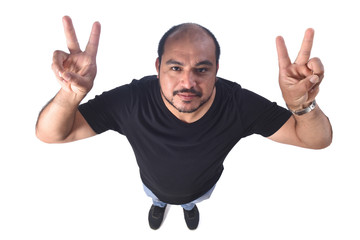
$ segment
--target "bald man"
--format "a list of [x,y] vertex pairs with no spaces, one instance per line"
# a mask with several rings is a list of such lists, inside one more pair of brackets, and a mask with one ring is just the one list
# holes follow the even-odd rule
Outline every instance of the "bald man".
[[280,72],[279,77],[280,87],[288,109],[283,108],[261,96],[243,88],[237,83],[218,77],[220,46],[214,35],[207,29],[199,25],[187,23],[174,26],[166,32],[159,42],[156,64],[157,75],[147,76],[106,92],[85,103],[80,103],[92,88],[96,73],[96,55],[98,49],[101,25],[97,22],[94,23],[85,52],[80,49],[71,19],[65,15],[63,22],[69,53],[58,51],[54,52],[52,68],[61,88],[54,98],[44,107],[39,116],[36,128],[36,134],[39,139],[48,143],[64,143],[91,137],[109,130],[115,131],[126,136],[134,151],[139,168],[144,190],[153,202],[148,215],[150,228],[156,229],[160,228],[167,204],[179,205],[183,207],[185,220],[189,229],[197,229],[199,221],[199,211],[196,204],[209,198],[223,171],[223,163],[227,155],[240,139],[253,134],[259,134],[274,141],[306,148],[319,149],[329,146],[332,140],[331,124],[315,101],[325,71],[319,58],[310,58],[314,34],[312,29],[307,30],[298,56],[294,63],[290,61],[283,38],[277,37],[276,42]]

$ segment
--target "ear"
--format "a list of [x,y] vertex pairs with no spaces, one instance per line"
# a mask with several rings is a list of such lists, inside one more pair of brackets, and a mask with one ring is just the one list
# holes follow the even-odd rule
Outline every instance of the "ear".
[[160,71],[160,63],[159,58],[157,58],[155,64],[156,70],[158,74],[157,76],[159,79]]

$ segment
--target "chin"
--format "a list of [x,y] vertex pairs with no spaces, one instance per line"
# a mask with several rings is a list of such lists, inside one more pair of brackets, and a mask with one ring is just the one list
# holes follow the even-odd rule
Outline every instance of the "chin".
[[[184,113],[193,113],[197,111],[203,104],[196,104],[186,103],[182,103],[184,104],[175,105],[175,106],[173,105],[179,112]],[[191,105],[193,106],[190,106]]]
[[197,111],[199,109],[195,108],[197,109],[183,109],[177,108],[177,110],[181,113],[192,113]]

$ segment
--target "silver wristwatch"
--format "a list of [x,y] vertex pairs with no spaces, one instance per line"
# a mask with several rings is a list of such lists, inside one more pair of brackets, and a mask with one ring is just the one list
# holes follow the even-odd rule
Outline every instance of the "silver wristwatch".
[[294,111],[293,111],[289,108],[288,108],[291,113],[296,115],[300,116],[312,111],[314,108],[315,110],[316,105],[316,101],[314,100],[308,107],[300,110]]

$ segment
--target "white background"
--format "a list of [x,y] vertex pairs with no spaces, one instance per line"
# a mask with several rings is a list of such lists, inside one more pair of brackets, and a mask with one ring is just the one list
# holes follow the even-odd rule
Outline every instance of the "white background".
[[[0,125],[1,129],[0,172],[0,239],[69,239],[197,239],[360,239],[360,167],[358,150],[359,146],[359,93],[360,13],[356,1],[277,0],[215,1],[210,0],[152,1],[143,0],[117,1],[65,0],[59,1],[13,1],[0,2]],[[225,160],[225,171],[215,190],[211,199],[198,205],[202,217],[197,231],[188,231],[183,218],[182,209],[178,206],[171,206],[162,227],[157,231],[150,230],[146,217],[152,201],[144,194],[132,150],[125,137],[111,132],[90,139],[63,145],[46,145],[35,138],[34,129],[39,110],[57,93],[59,87],[51,70],[52,54],[55,49],[67,50],[61,20],[63,15],[71,15],[82,47],[86,45],[93,21],[101,21],[102,29],[98,58],[98,73],[94,88],[87,98],[146,75],[155,74],[154,66],[158,41],[164,32],[172,26],[184,22],[196,22],[210,29],[217,37],[222,48],[219,76],[232,80],[284,106],[277,80],[278,73],[275,36],[283,35],[293,61],[296,57],[306,28],[311,27],[316,31],[312,55],[322,58],[326,71],[317,102],[332,121],[334,133],[334,143],[326,150],[314,151],[278,144],[258,136],[242,139]]]

